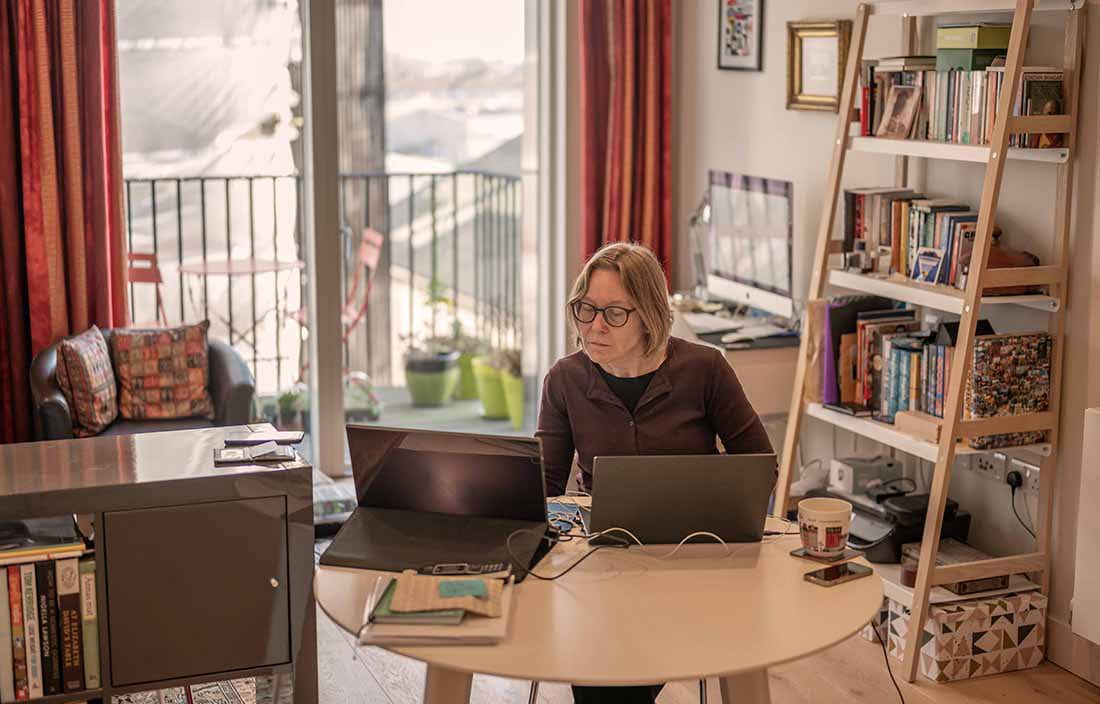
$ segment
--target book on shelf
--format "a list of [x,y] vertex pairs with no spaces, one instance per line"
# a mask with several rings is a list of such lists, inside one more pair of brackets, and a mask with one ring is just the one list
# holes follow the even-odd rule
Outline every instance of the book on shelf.
[[78,691],[84,688],[84,677],[82,643],[82,624],[81,620],[79,562],[75,557],[56,561],[56,570],[59,650],[61,664],[62,690],[67,693]]
[[58,621],[56,575],[53,561],[41,561],[34,564],[37,588],[39,627],[39,636],[43,685],[43,695],[48,696],[61,693],[61,666],[58,650]]
[[[963,419],[976,419],[1020,415],[1044,412],[1050,408],[1050,393],[1052,338],[1047,332],[976,336],[970,362],[972,366],[964,391]],[[1039,430],[968,438],[968,444],[975,449],[988,449],[1046,442],[1047,430]]]
[[14,685],[12,625],[10,610],[7,571],[0,567],[0,702],[12,702],[16,700]]
[[38,612],[37,589],[35,568],[32,563],[19,566],[20,573],[23,609],[24,640],[25,644],[29,695],[32,700],[43,696],[43,687],[39,616]]
[[95,689],[101,687],[99,655],[98,646],[99,642],[96,591],[96,576],[95,559],[87,558],[79,561],[78,568],[80,584],[79,588],[81,627],[81,645],[85,683],[86,689]]
[[17,566],[6,567],[8,587],[11,630],[14,687],[16,701],[29,700],[29,682],[27,666],[26,641],[26,632],[23,620],[23,607],[21,569]]

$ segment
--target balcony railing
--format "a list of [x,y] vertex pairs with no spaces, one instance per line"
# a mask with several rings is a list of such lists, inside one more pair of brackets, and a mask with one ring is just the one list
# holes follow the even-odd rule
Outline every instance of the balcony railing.
[[[345,309],[362,314],[346,316],[344,359],[347,369],[367,371],[379,385],[403,383],[402,357],[409,334],[423,333],[438,310],[427,305],[430,291],[450,298],[464,331],[494,348],[520,348],[519,287],[520,180],[510,175],[461,171],[441,174],[345,173],[340,177],[342,229],[337,233],[318,233],[342,238]],[[156,254],[162,284],[130,283],[131,315],[136,324],[175,324],[210,319],[212,337],[230,342],[252,367],[260,392],[272,392],[295,383],[305,368],[309,320],[304,311],[308,249],[303,243],[302,180],[296,175],[258,175],[126,179],[125,187],[129,252]],[[361,233],[368,227],[384,235],[384,242],[376,271],[367,270],[359,254]]]

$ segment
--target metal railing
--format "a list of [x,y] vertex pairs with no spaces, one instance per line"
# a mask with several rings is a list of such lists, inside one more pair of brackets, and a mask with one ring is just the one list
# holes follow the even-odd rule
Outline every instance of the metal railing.
[[[443,173],[353,173],[340,176],[341,232],[344,265],[345,321],[345,367],[369,372],[378,384],[397,383],[403,376],[400,362],[408,337],[431,327],[441,330],[438,307],[427,306],[430,293],[447,296],[465,332],[492,349],[520,347],[519,293],[520,179],[514,176],[468,171]],[[158,285],[130,282],[130,313],[135,324],[171,324],[211,320],[210,337],[230,342],[251,365],[261,393],[289,387],[305,368],[309,321],[305,311],[306,276],[301,178],[295,175],[257,175],[125,179],[127,241],[130,252],[155,254],[163,282]],[[385,237],[376,272],[364,271],[359,254],[362,231],[369,226]],[[158,320],[157,296],[164,304],[167,320]]]

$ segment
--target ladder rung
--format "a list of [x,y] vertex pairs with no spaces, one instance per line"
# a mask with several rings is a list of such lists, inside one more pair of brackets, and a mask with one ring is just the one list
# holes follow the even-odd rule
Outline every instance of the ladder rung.
[[1056,424],[1054,414],[1050,411],[1037,413],[1009,416],[1003,416],[971,420],[964,420],[959,423],[958,435],[962,437],[971,437],[998,434],[1023,432],[1052,429]]
[[1061,282],[1063,273],[1061,267],[1055,266],[1036,266],[1034,267],[1015,267],[987,269],[983,278],[983,283],[986,290],[999,287],[1008,286],[1054,284]]
[[936,567],[931,580],[933,585],[941,585],[976,579],[1027,572],[1040,572],[1045,571],[1045,555],[1041,553],[1029,553],[1021,555]]
[[1008,131],[1013,134],[1026,133],[1070,133],[1073,129],[1072,121],[1069,115],[1034,115],[1032,116],[1015,116],[1010,118],[1008,124]]

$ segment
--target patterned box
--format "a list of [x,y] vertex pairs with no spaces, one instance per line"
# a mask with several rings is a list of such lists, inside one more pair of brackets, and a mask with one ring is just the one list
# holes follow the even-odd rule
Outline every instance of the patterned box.
[[[1044,659],[1047,598],[1038,592],[1014,594],[932,606],[921,635],[920,672],[935,682],[945,682],[1035,667]],[[885,638],[888,652],[900,661],[904,658],[905,639],[909,631],[910,609],[886,597],[883,607],[861,632],[863,638],[877,643],[879,637]]]

